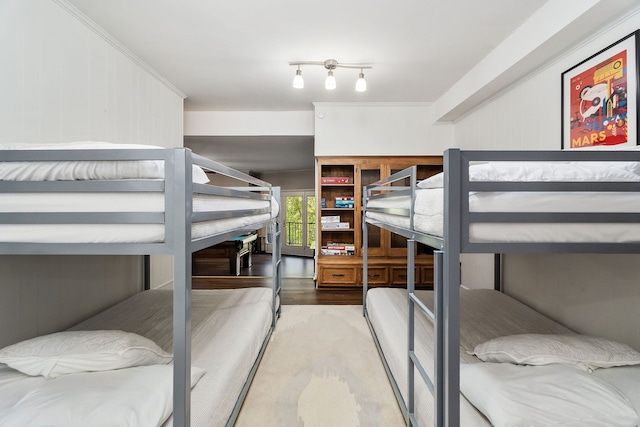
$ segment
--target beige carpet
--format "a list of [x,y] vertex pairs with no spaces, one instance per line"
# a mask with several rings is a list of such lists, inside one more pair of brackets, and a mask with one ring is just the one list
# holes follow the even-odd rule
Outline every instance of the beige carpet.
[[236,427],[302,426],[307,427],[401,427],[405,423],[362,312],[362,306],[284,305],[282,313],[236,422]]

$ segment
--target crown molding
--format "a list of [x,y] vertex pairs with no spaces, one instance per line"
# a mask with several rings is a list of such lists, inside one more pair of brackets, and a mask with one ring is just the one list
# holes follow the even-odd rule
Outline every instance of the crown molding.
[[149,65],[113,37],[77,8],[66,0],[51,0],[99,36],[118,51],[124,55],[134,63],[147,72],[168,88],[184,99],[188,96],[178,89]]

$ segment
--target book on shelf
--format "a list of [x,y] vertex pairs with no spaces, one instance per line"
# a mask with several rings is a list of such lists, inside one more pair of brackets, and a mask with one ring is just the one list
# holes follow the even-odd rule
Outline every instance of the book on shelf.
[[345,202],[341,203],[336,202],[335,207],[336,208],[354,208],[355,206],[355,205],[352,201],[352,203]]
[[351,182],[351,178],[349,177],[336,177],[333,176],[329,177],[321,177],[321,184],[350,184]]
[[340,229],[349,229],[350,227],[350,223],[348,222],[325,222],[321,223],[321,230]]
[[340,216],[338,215],[333,215],[329,216],[322,216],[321,219],[321,223],[329,223],[340,222]]
[[321,255],[355,255],[355,245],[351,244],[341,243],[329,243],[325,246],[321,246]]
[[334,206],[337,208],[354,208],[355,206],[355,202],[354,197],[348,196],[343,196],[341,197],[335,197]]

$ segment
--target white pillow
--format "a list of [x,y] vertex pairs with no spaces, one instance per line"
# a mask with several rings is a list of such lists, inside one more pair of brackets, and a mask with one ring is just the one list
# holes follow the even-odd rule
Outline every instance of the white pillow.
[[53,378],[70,373],[92,371],[103,371],[144,365],[163,364],[169,363],[172,359],[172,354],[164,351],[155,343],[149,339],[133,333],[116,330],[99,330],[95,331],[67,331],[41,336],[14,344],[0,350],[0,362],[26,374],[34,376],[41,375],[47,378]]
[[[40,427],[82,427],[115,426],[156,427],[162,425],[173,411],[173,365],[156,365],[130,368],[105,372],[77,373],[50,380],[32,390],[5,414],[0,416],[0,426],[15,427],[21,426]],[[191,371],[191,387],[195,385],[204,374],[204,370],[194,367]]]
[[[640,182],[640,162],[526,162],[492,162],[469,166],[469,181],[510,182],[551,182],[555,181],[576,182],[591,182],[595,181],[614,182]],[[441,173],[421,181],[417,185],[421,188],[443,188],[443,174]]]
[[556,363],[572,366],[584,370],[592,370],[600,368],[640,364],[640,353],[625,344],[597,337],[575,334],[521,334],[500,337],[487,341],[476,346],[473,352],[468,352],[487,362],[503,362],[528,365],[542,365]]
[[443,188],[444,186],[443,181],[445,173],[441,172],[428,178],[418,182],[417,185],[420,188]]
[[636,427],[639,421],[638,415],[625,397],[614,387],[588,373],[562,365],[528,366],[488,363],[473,363],[460,365],[460,381],[461,391],[468,400],[489,419],[495,427],[534,427],[538,426],[591,427]]

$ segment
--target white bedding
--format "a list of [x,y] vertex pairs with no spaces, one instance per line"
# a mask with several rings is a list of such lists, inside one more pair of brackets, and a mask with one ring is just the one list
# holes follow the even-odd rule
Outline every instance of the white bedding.
[[[460,347],[461,363],[476,363],[480,360],[468,354],[478,344],[499,336],[528,332],[543,333],[571,333],[568,329],[547,318],[504,294],[491,290],[462,290],[461,295],[461,342]],[[380,343],[382,350],[405,401],[407,386],[407,302],[406,289],[375,288],[367,291],[367,309],[369,318]],[[433,327],[422,313],[416,315],[416,353],[429,375],[433,376]],[[415,377],[416,414],[420,426],[433,426],[433,398],[426,385],[416,370]],[[489,426],[488,420],[461,395],[460,407],[461,425],[466,427]],[[433,291],[416,291],[417,296],[429,307],[433,308]]]
[[[574,193],[559,193],[537,192],[525,193],[502,192],[498,193],[476,193],[469,195],[470,212],[640,212],[640,197],[635,193],[610,193],[604,194],[580,192]],[[561,224],[545,223],[475,223],[470,225],[470,241],[475,242],[613,242],[640,242],[640,224],[578,223]],[[428,189],[416,189],[414,221],[415,230],[428,234],[443,237],[443,190],[438,188]],[[367,212],[367,217],[400,227],[409,228],[409,217],[372,212]],[[398,197],[370,201],[368,206],[385,208],[394,207],[408,209],[410,205],[410,197]]]
[[[53,193],[0,193],[0,212],[164,212],[164,195],[153,193],[73,193],[69,194]],[[164,226],[160,224],[0,224],[0,234],[2,242],[69,243],[154,243],[164,241]],[[192,238],[199,238],[261,223],[277,216],[279,211],[279,206],[275,199],[271,200],[271,213],[199,222],[192,225]],[[193,212],[211,212],[256,209],[263,209],[269,207],[269,202],[265,200],[202,195],[195,195],[193,201]]]
[[[474,192],[469,195],[469,208],[470,212],[613,212],[623,212],[640,213],[640,197],[635,193],[610,192],[606,193],[584,192]],[[516,162],[493,162],[479,165],[472,165],[469,169],[470,181],[514,182],[533,181],[549,182],[554,181],[577,182],[640,182],[640,167],[638,162],[619,162],[615,163],[597,162],[566,163]],[[640,224],[626,223],[475,223],[470,225],[470,242],[602,242],[623,243],[640,241]],[[414,208],[414,229],[435,236],[443,237],[444,198],[443,193],[443,174],[439,174],[418,183]],[[367,206],[377,208],[410,208],[411,200],[409,196],[402,196],[370,201]],[[403,228],[410,228],[409,217],[372,212],[368,212],[366,217]]]
[[[192,426],[223,426],[228,419],[271,325],[272,290],[268,287],[230,290],[192,290],[192,366],[204,369],[206,373],[192,390],[191,401]],[[118,329],[133,332],[151,339],[167,351],[172,351],[172,290],[152,290],[143,292],[75,326],[72,330]],[[44,384],[47,380],[42,377],[30,377],[0,365],[0,412],[14,405],[30,391]],[[173,425],[171,418],[162,425],[166,427]]]
[[[87,161],[51,162],[46,161],[38,162],[0,162],[0,180],[13,181],[46,181],[69,180],[103,180],[126,179],[164,179],[164,162],[156,160],[146,160],[144,161]],[[76,142],[49,144],[0,144],[0,150],[73,150],[146,149],[160,149],[164,147],[136,144],[118,144],[96,141],[78,141]],[[194,183],[205,183],[209,181],[204,170],[194,165],[192,169]]]
[[629,400],[639,415],[640,413],[640,386],[638,385],[640,382],[640,366],[623,366],[611,368],[594,370],[593,374],[594,376],[606,381],[614,386],[624,394]]
[[[0,193],[0,213],[12,212],[165,212],[165,202],[162,193]],[[0,234],[2,242],[23,243],[155,243],[165,241],[165,232],[163,224],[0,224]],[[38,162],[0,162],[0,180],[15,181],[68,180],[160,179],[164,177],[164,165],[162,161]],[[193,212],[212,212],[272,208],[270,213],[199,222],[192,225],[192,238],[200,238],[250,226],[261,223],[277,216],[279,207],[275,198],[271,201],[195,194],[193,198]],[[77,149],[139,149],[162,148],[147,145],[115,144],[100,142],[77,142],[75,143],[40,145],[12,144],[0,145],[0,150],[32,149],[60,150]],[[209,180],[203,170],[193,165],[193,182],[205,183]]]

